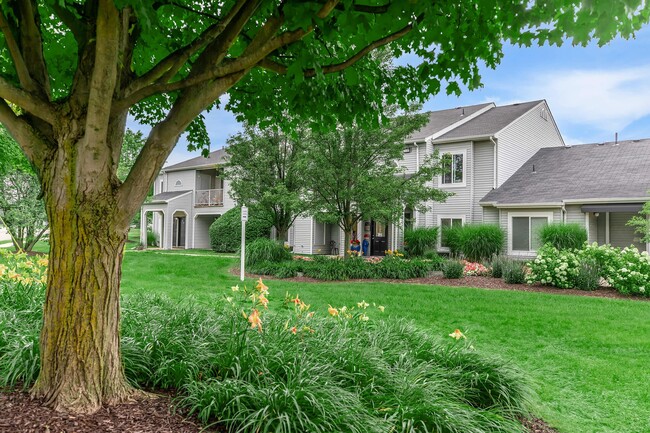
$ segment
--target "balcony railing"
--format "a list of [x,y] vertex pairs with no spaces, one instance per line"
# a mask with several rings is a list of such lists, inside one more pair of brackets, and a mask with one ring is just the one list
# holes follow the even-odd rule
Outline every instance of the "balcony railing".
[[223,189],[212,189],[208,190],[195,190],[195,207],[204,207],[223,206]]

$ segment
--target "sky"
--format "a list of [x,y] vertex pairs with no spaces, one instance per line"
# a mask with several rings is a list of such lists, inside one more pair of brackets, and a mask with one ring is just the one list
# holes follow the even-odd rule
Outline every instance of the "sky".
[[[469,92],[466,88],[459,97],[442,94],[431,97],[423,106],[423,111],[438,110],[493,101],[498,106],[527,101],[545,99],[567,145],[613,141],[615,133],[619,133],[619,140],[650,138],[650,40],[650,27],[646,27],[637,33],[634,39],[617,39],[602,47],[592,44],[587,47],[574,47],[569,43],[559,47],[519,47],[508,45],[504,47],[504,57],[495,70],[481,67],[483,88]],[[206,125],[211,141],[211,149],[215,150],[224,146],[228,137],[242,129],[233,115],[223,110],[214,110],[206,115]],[[197,156],[199,152],[187,152],[187,141],[182,137],[167,161],[167,166]],[[419,60],[413,56],[405,56],[399,59],[398,63],[414,63]]]

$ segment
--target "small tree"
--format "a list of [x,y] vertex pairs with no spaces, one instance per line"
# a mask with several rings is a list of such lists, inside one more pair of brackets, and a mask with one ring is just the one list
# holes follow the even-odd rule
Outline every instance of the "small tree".
[[3,221],[12,238],[13,243],[16,250],[30,251],[47,230],[47,218],[44,206],[39,194],[41,190],[39,183],[28,162],[18,145],[9,135],[4,128],[0,126],[0,213]]
[[289,228],[297,216],[306,210],[307,204],[303,197],[305,190],[302,167],[304,163],[305,151],[300,134],[290,139],[288,135],[272,129],[261,130],[247,125],[242,133],[237,134],[229,139],[227,149],[230,159],[226,167],[225,175],[230,181],[230,194],[237,203],[251,207],[256,214],[263,215],[271,225],[276,228],[278,242],[284,241]]
[[138,156],[144,146],[146,140],[142,132],[140,131],[135,132],[129,129],[126,129],[123,140],[122,151],[120,155],[120,159],[116,175],[122,182],[126,179]]
[[641,234],[641,242],[650,242],[650,200],[644,204],[644,205],[639,214],[631,218],[626,224],[626,225],[634,227],[636,233]]
[[410,176],[405,176],[405,169],[397,165],[396,161],[402,158],[405,138],[426,124],[426,115],[407,115],[396,117],[377,127],[365,130],[354,126],[341,126],[330,133],[312,133],[306,141],[308,162],[305,166],[305,181],[308,188],[309,212],[319,220],[325,222],[336,223],[345,233],[345,246],[349,245],[351,233],[362,218],[395,222],[401,218],[405,205],[421,211],[427,208],[426,202],[443,201],[450,195],[431,186],[431,178],[443,171],[437,154],[425,159],[418,171]]

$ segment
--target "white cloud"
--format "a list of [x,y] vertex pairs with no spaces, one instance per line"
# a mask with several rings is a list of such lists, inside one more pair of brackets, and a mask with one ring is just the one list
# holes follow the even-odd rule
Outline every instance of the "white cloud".
[[650,114],[650,66],[612,70],[558,70],[541,73],[533,77],[531,81],[522,85],[517,93],[525,99],[546,99],[561,129],[563,124],[567,125],[587,127],[596,133],[612,133],[622,130],[637,120]]

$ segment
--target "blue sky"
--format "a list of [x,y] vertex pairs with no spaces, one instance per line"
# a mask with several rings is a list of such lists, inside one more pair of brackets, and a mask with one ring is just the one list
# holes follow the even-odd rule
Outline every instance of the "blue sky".
[[[501,64],[494,70],[481,68],[483,88],[470,92],[465,89],[460,97],[439,94],[427,101],[423,110],[437,110],[494,101],[498,106],[519,102],[541,99],[546,99],[557,124],[567,144],[613,141],[615,132],[619,132],[619,140],[645,138],[650,138],[650,26],[637,33],[636,38],[628,40],[617,39],[602,47],[593,44],[587,47],[574,47],[569,44],[559,47],[524,47],[506,46]],[[205,116],[213,150],[223,147],[228,136],[240,130],[240,126],[231,114],[222,110],[215,110]],[[168,159],[168,165],[198,156],[198,152],[187,152],[186,141],[182,138]],[[406,57],[399,60],[406,62],[417,62],[417,57]]]

